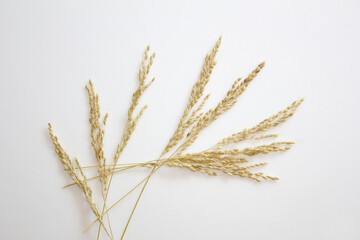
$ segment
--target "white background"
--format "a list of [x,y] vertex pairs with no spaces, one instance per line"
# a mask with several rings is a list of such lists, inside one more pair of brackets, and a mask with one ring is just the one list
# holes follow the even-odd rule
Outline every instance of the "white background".
[[[101,109],[110,113],[105,140],[106,157],[111,160],[122,131],[144,49],[148,43],[158,53],[149,77],[156,76],[156,80],[143,97],[140,104],[149,104],[120,160],[124,162],[139,162],[157,158],[175,129],[186,103],[193,83],[197,80],[205,54],[210,50],[221,34],[223,38],[216,68],[207,89],[212,95],[208,108],[221,98],[237,77],[246,75],[262,61],[266,60],[266,66],[240,99],[237,105],[204,131],[190,151],[198,151],[210,146],[220,139],[234,132],[253,125],[302,97],[307,98],[294,116],[273,131],[280,134],[280,139],[297,141],[291,151],[254,157],[270,163],[260,170],[281,179],[276,182],[267,181],[260,183],[237,177],[223,176],[211,177],[185,170],[164,167],[151,178],[127,231],[124,239],[249,239],[253,240],[270,239],[284,240],[291,239],[340,239],[353,240],[360,239],[360,164],[359,157],[360,113],[359,109],[360,63],[360,1],[176,1],[15,1],[0,0],[0,7],[0,156],[1,160],[0,177],[0,239],[96,239],[97,225],[82,235],[81,232],[94,218],[79,189],[60,189],[70,181],[57,158],[47,132],[47,123],[51,122],[59,139],[71,156],[77,156],[84,165],[95,164],[89,135],[87,94],[83,87],[91,77],[100,96]],[[149,169],[136,169],[115,177],[108,203],[114,202],[148,173]],[[137,195],[137,190],[111,211],[112,226],[115,236],[119,239]]]

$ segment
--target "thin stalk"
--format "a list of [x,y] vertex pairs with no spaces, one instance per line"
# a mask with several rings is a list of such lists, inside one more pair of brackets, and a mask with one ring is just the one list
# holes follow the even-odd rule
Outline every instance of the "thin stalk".
[[[120,240],[122,240],[125,234],[129,224],[132,218],[134,212],[136,208],[144,190],[149,180],[153,173],[154,173],[163,165],[161,164],[158,166],[155,165],[152,169],[151,173],[149,174],[145,183],[141,190],[140,194],[139,195],[133,208],[130,216],[128,220],[122,235]],[[165,161],[169,160],[180,148],[181,147],[182,147],[184,143],[176,149]],[[163,155],[164,155],[165,151],[166,150],[164,150],[155,164],[157,164],[160,160]]]
[[[147,176],[137,184],[122,197],[116,202],[105,211],[104,214],[105,214],[118,204],[118,203],[126,197],[139,186],[145,181],[149,178],[149,175]],[[91,226],[99,220],[100,219],[95,219],[87,228],[83,230],[83,233],[88,230]],[[155,171],[156,172],[158,169],[155,170]]]

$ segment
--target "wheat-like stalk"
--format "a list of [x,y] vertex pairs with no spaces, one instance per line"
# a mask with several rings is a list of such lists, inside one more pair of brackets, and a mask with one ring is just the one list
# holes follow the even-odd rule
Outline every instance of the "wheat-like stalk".
[[91,80],[90,80],[88,85],[85,87],[88,93],[89,97],[90,112],[90,116],[89,120],[91,128],[91,139],[92,139],[91,143],[94,149],[95,154],[98,165],[98,171],[100,175],[100,181],[103,188],[102,192],[106,191],[107,184],[106,163],[106,159],[104,155],[103,144],[104,146],[104,129],[108,117],[108,113],[104,116],[103,121],[99,121],[101,116],[100,111],[99,99],[98,94],[95,93],[93,84]]
[[[91,209],[94,214],[100,221],[100,226],[103,226],[108,236],[110,236],[102,220],[101,219],[101,215],[95,202],[93,198],[91,189],[87,183],[87,179],[79,162],[77,158],[75,157],[76,168],[74,165],[69,156],[66,152],[62,147],[58,141],[58,138],[54,135],[51,124],[49,122],[48,127],[50,136],[55,148],[55,152],[56,152],[64,167],[64,168],[68,173],[71,178],[78,187],[82,190]],[[80,172],[80,176],[76,170],[77,168]]]
[[[248,140],[258,141],[277,137],[279,135],[272,133],[268,134],[264,132],[286,121],[297,109],[304,99],[297,100],[286,108],[260,122],[253,127],[244,129],[220,140],[214,145],[200,152],[185,152],[196,140],[201,132],[223,114],[234,106],[241,95],[258,74],[264,66],[264,62],[260,63],[244,80],[240,78],[236,79],[224,98],[214,107],[204,110],[205,105],[211,94],[205,94],[205,88],[210,79],[211,75],[216,64],[216,56],[221,43],[221,36],[213,48],[206,56],[198,81],[193,85],[187,105],[173,134],[158,159],[137,163],[118,163],[121,154],[128,143],[130,138],[136,127],[137,123],[148,105],[143,106],[135,113],[141,97],[144,92],[152,83],[154,78],[146,84],[146,80],[156,54],[149,55],[150,46],[146,48],[138,76],[139,84],[132,97],[132,101],[127,114],[127,119],[121,139],[114,154],[113,163],[107,163],[104,153],[104,130],[108,116],[108,112],[101,118],[98,94],[95,93],[93,84],[90,80],[86,87],[89,97],[90,111],[91,141],[97,162],[97,166],[81,166],[77,158],[75,158],[75,165],[60,144],[49,123],[49,133],[57,154],[65,169],[74,182],[64,187],[76,185],[82,190],[90,207],[96,218],[87,228],[99,220],[98,240],[102,227],[110,239],[114,239],[109,218],[108,222],[110,233],[104,223],[103,216],[106,214],[124,198],[135,189],[143,185],[121,237],[123,239],[128,226],[144,190],[151,176],[162,166],[185,168],[195,172],[203,173],[214,177],[219,173],[249,178],[257,181],[266,180],[278,180],[277,177],[270,176],[262,172],[254,172],[252,169],[265,165],[266,162],[250,163],[254,155],[289,150],[294,142],[290,141],[276,141],[272,143],[240,148],[236,147],[237,143]],[[150,174],[132,188],[124,196],[109,207],[107,207],[107,199],[112,180],[114,174],[130,169],[135,167],[148,167],[152,169]],[[99,178],[103,200],[103,206],[100,212],[92,196],[92,191],[87,182]],[[98,168],[98,175],[88,178],[85,175],[84,171],[94,167]]]

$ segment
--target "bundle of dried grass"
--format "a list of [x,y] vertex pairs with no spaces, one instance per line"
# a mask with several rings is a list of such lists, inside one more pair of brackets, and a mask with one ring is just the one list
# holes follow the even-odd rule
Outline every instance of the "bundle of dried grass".
[[[252,169],[267,164],[264,162],[249,164],[250,158],[255,155],[288,150],[294,142],[290,141],[273,142],[269,144],[264,144],[253,147],[231,148],[236,143],[248,140],[258,140],[277,137],[277,134],[264,134],[264,132],[286,121],[296,110],[303,101],[303,99],[294,102],[286,108],[260,122],[252,128],[248,128],[224,138],[213,146],[200,152],[186,153],[187,148],[195,142],[201,132],[212,123],[221,115],[234,106],[240,96],[264,66],[264,62],[258,65],[244,80],[236,79],[224,98],[214,107],[207,110],[202,110],[211,94],[204,95],[205,88],[210,79],[211,74],[216,64],[216,55],[221,43],[221,36],[211,51],[207,54],[201,71],[199,80],[194,84],[185,110],[174,133],[160,155],[158,159],[136,164],[126,163],[118,164],[118,161],[147,105],[142,106],[138,112],[134,114],[143,93],[150,86],[154,78],[146,84],[146,80],[155,57],[155,52],[149,57],[149,45],[146,49],[139,72],[139,85],[133,95],[131,105],[128,111],[128,115],[123,134],[114,156],[112,164],[107,164],[103,148],[104,142],[104,129],[108,113],[101,119],[98,95],[95,93],[93,84],[90,80],[86,88],[89,95],[91,136],[93,146],[98,166],[92,166],[82,167],[76,157],[74,165],[69,156],[62,147],[49,124],[49,133],[58,156],[74,183],[70,184],[64,187],[76,185],[82,190],[90,207],[96,218],[87,228],[99,220],[98,239],[102,228],[110,239],[114,239],[109,218],[107,228],[104,223],[103,218],[111,209],[136,188],[142,185],[142,188],[120,239],[123,239],[130,221],[145,188],[151,176],[162,166],[186,168],[193,171],[215,176],[220,172],[227,174],[253,179],[259,182],[263,179],[277,180],[279,178],[267,175],[262,172],[253,172]],[[135,167],[152,167],[150,174],[136,185],[118,201],[107,208],[107,199],[112,180],[114,174]],[[92,191],[86,181],[99,178],[103,200],[102,210],[100,212],[92,196]],[[97,167],[99,175],[91,178],[86,178],[83,170]]]

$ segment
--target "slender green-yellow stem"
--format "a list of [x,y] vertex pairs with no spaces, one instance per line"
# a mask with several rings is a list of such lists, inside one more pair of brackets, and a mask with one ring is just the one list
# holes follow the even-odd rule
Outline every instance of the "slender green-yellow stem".
[[[149,178],[149,175],[146,177],[137,184],[122,197],[116,202],[105,211],[104,214],[108,213],[108,211],[109,211],[114,207],[122,200],[138,187],[145,181]],[[95,219],[87,228],[83,230],[83,232],[87,231],[94,223],[98,221],[98,219]],[[157,170],[158,169],[154,170],[157,171]]]
[[[122,235],[120,240],[122,240],[125,234],[129,224],[132,218],[133,214],[134,213],[139,201],[146,186],[149,180],[153,173],[155,173],[162,165],[161,163],[158,167],[156,164],[160,161],[162,156],[164,155],[165,151],[166,150],[164,150],[157,161],[152,169],[151,173],[149,174],[145,183],[141,190],[140,194],[139,195],[133,208],[130,216],[128,220]],[[183,144],[177,148],[164,162],[168,161],[172,157],[173,157],[180,148],[181,147],[183,146]]]

